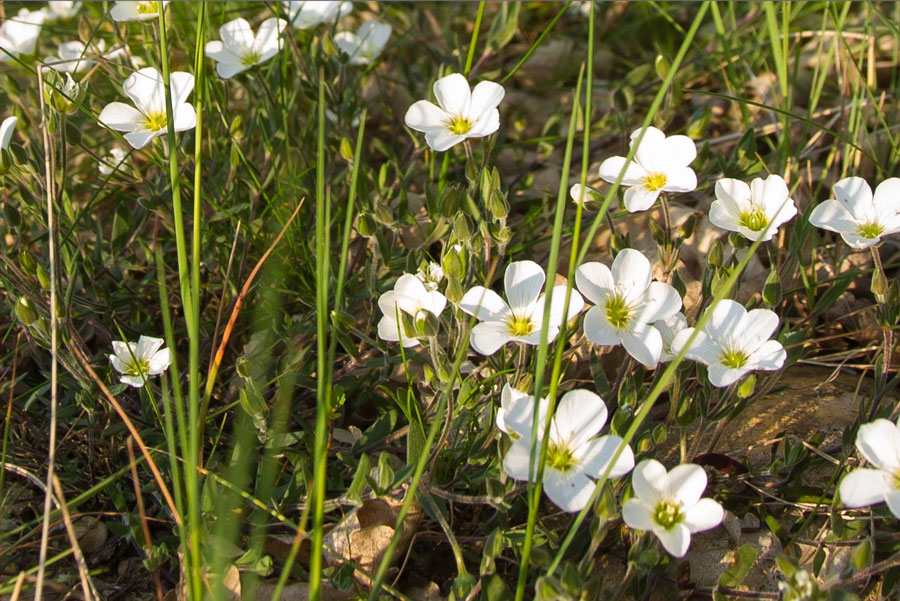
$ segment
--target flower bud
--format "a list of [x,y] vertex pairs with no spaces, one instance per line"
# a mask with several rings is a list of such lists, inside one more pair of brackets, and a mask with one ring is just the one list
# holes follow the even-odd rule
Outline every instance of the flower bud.
[[50,288],[50,278],[48,273],[44,267],[40,264],[37,264],[36,275],[42,288],[42,289],[46,290]]
[[28,298],[23,296],[18,299],[15,310],[17,316],[21,322],[28,326],[38,319],[38,314]]
[[357,229],[362,236],[371,237],[376,233],[376,223],[370,214],[366,213],[361,213],[357,223]]
[[465,255],[461,246],[457,244],[450,248],[443,257],[442,264],[445,274],[460,279],[464,277],[466,269],[465,264]]
[[440,325],[438,318],[431,312],[423,309],[418,311],[415,316],[415,327],[417,337],[429,338],[437,335]]
[[20,247],[18,254],[18,258],[20,265],[24,271],[30,275],[36,275],[37,263],[31,253],[24,247]]

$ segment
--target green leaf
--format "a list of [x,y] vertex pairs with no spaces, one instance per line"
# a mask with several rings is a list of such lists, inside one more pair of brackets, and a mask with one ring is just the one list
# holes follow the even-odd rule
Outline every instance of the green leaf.
[[740,547],[735,554],[734,563],[719,577],[719,587],[733,588],[741,584],[748,574],[753,565],[756,561],[758,556],[758,551],[753,545],[745,544]]

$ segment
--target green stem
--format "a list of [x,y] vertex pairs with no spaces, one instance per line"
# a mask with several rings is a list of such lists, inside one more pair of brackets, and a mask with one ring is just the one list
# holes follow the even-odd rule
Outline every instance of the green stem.
[[537,49],[558,21],[568,9],[571,4],[571,0],[564,4],[528,50],[510,72],[501,79],[499,83],[502,84],[508,80],[523,66]]
[[464,76],[468,77],[472,66],[475,51],[486,3],[484,0],[479,2],[479,3],[472,35],[469,46],[464,71]]

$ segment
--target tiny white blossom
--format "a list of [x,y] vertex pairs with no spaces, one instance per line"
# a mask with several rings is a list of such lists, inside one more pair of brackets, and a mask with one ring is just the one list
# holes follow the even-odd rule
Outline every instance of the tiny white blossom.
[[687,322],[684,314],[680,312],[655,322],[654,325],[661,335],[662,341],[662,350],[660,356],[660,362],[668,362],[674,359],[677,354],[672,352],[672,344],[678,333],[687,328]]
[[437,290],[440,283],[444,278],[444,271],[440,264],[433,262],[429,262],[426,266],[420,267],[416,274],[416,276],[425,286],[428,291]]
[[[628,163],[626,157],[618,156],[604,160],[599,169],[600,178],[613,184],[624,169],[621,185],[628,187],[624,195],[624,205],[629,212],[643,211],[649,209],[656,201],[661,192],[688,192],[694,190],[697,185],[696,173],[688,166],[696,157],[696,146],[689,137],[682,135],[665,136],[662,131],[654,127],[648,127],[634,155],[633,161]],[[631,147],[633,147],[642,130],[638,129],[631,134]]]
[[712,224],[725,230],[737,232],[752,241],[760,240],[768,242],[777,232],[779,227],[798,214],[794,202],[789,196],[789,190],[783,178],[773,174],[764,179],[754,178],[749,186],[744,181],[728,178],[718,180],[715,187],[716,200],[712,203],[709,213],[709,219]]
[[89,57],[95,54],[102,54],[105,49],[105,42],[99,39],[94,46],[89,48],[82,41],[74,40],[75,41],[64,42],[59,45],[56,56],[49,56],[42,61],[47,64],[52,68],[57,71],[65,73],[79,73],[88,70],[94,63],[94,59]]
[[4,119],[0,125],[0,150],[8,150],[11,140],[17,124],[17,116],[11,116]]
[[405,116],[405,124],[416,131],[424,132],[427,144],[436,151],[444,151],[468,138],[478,138],[487,136],[499,130],[499,112],[497,107],[505,95],[505,90],[501,85],[488,81],[481,81],[471,90],[465,76],[455,73],[437,80],[434,84],[433,89],[438,105],[426,100],[420,100],[411,105]]
[[707,477],[702,467],[695,464],[681,464],[669,471],[659,462],[653,459],[647,459],[638,464],[632,473],[632,487],[635,495],[624,504],[622,514],[625,523],[632,529],[651,531],[660,541],[667,552],[676,557],[683,557],[688,550],[691,534],[714,528],[722,522],[724,515],[723,507],[712,498],[700,498],[707,486]]
[[[717,387],[725,387],[737,381],[753,370],[777,370],[782,367],[787,355],[781,343],[770,338],[780,322],[776,313],[767,309],[755,309],[748,312],[741,303],[725,298],[714,306],[711,315],[685,356],[707,365],[710,382]],[[679,353],[696,328],[685,328],[676,335],[671,345],[673,355]]]
[[[550,500],[566,512],[577,512],[584,508],[592,494],[596,483],[591,479],[601,477],[609,467],[618,448],[624,446],[623,451],[610,470],[610,477],[619,477],[629,472],[635,464],[632,449],[620,437],[613,435],[597,436],[606,423],[608,414],[604,401],[595,393],[585,390],[573,390],[562,396],[547,432],[549,439],[542,481],[543,487]],[[542,399],[539,411],[538,439],[532,444],[532,424],[535,398],[508,387],[503,388],[507,403],[502,416],[498,413],[498,427],[509,433],[514,442],[504,458],[503,467],[509,476],[518,480],[534,480],[537,472],[537,461],[529,477],[529,465],[532,447],[542,445],[547,407],[547,399]]]
[[611,268],[598,262],[591,262],[581,265],[576,272],[576,284],[580,292],[594,304],[586,313],[584,321],[584,331],[587,338],[598,345],[622,345],[630,355],[644,366],[652,368],[657,365],[664,347],[660,333],[652,324],[678,312],[683,303],[676,290],[668,284],[652,280],[651,262],[639,251],[634,249],[624,249],[615,257]]
[[353,65],[365,65],[370,63],[380,55],[390,38],[393,28],[388,24],[382,23],[376,20],[369,20],[360,25],[356,33],[346,31],[337,33],[333,39],[340,50],[349,56],[349,63]]
[[[383,293],[378,300],[378,305],[383,315],[377,326],[378,336],[383,340],[395,342],[402,340],[403,347],[413,347],[419,345],[415,329],[417,323],[427,319],[429,313],[436,317],[442,313],[446,305],[446,296],[435,290],[428,290],[416,276],[411,274],[403,274],[396,282],[393,290]],[[411,328],[405,327],[404,318],[408,318]],[[399,315],[401,322],[397,320]]]
[[[545,301],[545,296],[542,292],[546,277],[543,269],[534,261],[519,261],[510,264],[506,270],[504,280],[505,290],[508,303],[492,290],[479,286],[470,289],[460,301],[459,308],[482,322],[473,327],[470,337],[471,347],[482,355],[492,355],[507,342],[519,342],[532,345],[540,344]],[[558,285],[553,288],[547,336],[548,343],[555,339],[563,322],[572,320],[583,308],[583,299],[577,291],[572,290],[567,314],[564,319],[563,313],[566,290],[566,285]]]
[[[167,121],[164,85],[162,75],[152,66],[133,73],[124,81],[123,90],[134,103],[135,107],[119,102],[114,102],[106,105],[99,115],[99,122],[114,130],[127,132],[124,137],[135,149],[141,149],[153,139],[167,133]],[[170,79],[174,120],[174,130],[178,132],[193,129],[196,124],[196,114],[193,106],[186,101],[194,86],[194,77],[188,72],[171,72]]]
[[206,54],[217,61],[216,69],[221,78],[227,79],[252,67],[267,61],[276,55],[282,46],[280,34],[287,24],[283,19],[271,18],[263,21],[255,35],[249,23],[244,18],[237,18],[221,26],[220,31],[221,41],[211,41],[206,44]]
[[352,11],[352,3],[348,1],[332,0],[302,1],[287,0],[282,2],[288,12],[288,20],[295,29],[307,29],[315,27],[323,23],[331,23]]
[[576,183],[571,186],[569,192],[570,197],[576,205],[579,204],[585,206],[587,202],[595,199],[594,192],[591,186],[585,186],[583,189],[580,183]]
[[164,343],[164,339],[145,336],[141,335],[137,343],[132,342],[116,341],[112,342],[114,354],[108,356],[115,370],[121,374],[120,381],[131,386],[138,388],[143,386],[146,378],[162,374],[169,367],[171,360],[170,350],[166,348],[161,348]]
[[0,62],[11,61],[11,57],[19,57],[23,55],[30,55],[34,53],[41,28],[46,16],[43,9],[32,11],[22,7],[16,16],[9,17],[0,24]]
[[112,19],[118,22],[137,21],[145,21],[158,18],[160,7],[164,8],[171,0],[165,0],[161,2],[153,0],[118,0],[109,12]]
[[891,512],[895,517],[900,518],[900,425],[886,419],[878,419],[860,426],[855,443],[860,455],[873,467],[861,468],[852,471],[843,478],[839,487],[841,500],[846,507],[862,507],[886,502]]
[[82,1],[62,0],[50,0],[48,4],[47,10],[45,10],[45,17],[48,22],[54,22],[58,20],[68,20],[75,16],[82,6]]
[[849,177],[839,181],[832,187],[836,199],[831,199],[817,205],[810,215],[809,222],[817,227],[839,233],[846,243],[854,249],[864,249],[879,243],[882,237],[900,232],[900,178],[889,178],[878,185],[873,196],[870,186],[862,177]]
[[101,160],[98,166],[98,169],[101,174],[105,176],[112,174],[114,170],[121,171],[124,166],[124,163],[128,155],[128,151],[120,147],[113,147],[109,152],[105,159]]

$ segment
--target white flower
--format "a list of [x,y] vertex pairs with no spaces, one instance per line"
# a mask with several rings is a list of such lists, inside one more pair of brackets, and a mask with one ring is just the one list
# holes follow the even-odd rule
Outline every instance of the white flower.
[[12,136],[15,131],[17,120],[17,116],[9,116],[0,123],[0,150],[8,150]]
[[62,43],[58,46],[57,56],[49,56],[42,61],[55,70],[64,73],[79,73],[87,70],[94,64],[94,60],[86,57],[95,53],[102,54],[105,49],[105,43],[102,39],[97,42],[95,47],[88,48],[83,42],[76,40]]
[[388,24],[382,23],[376,20],[370,20],[363,23],[358,29],[356,33],[346,31],[335,34],[334,40],[339,49],[349,56],[349,63],[353,65],[367,65],[379,56],[390,38],[393,28]]
[[98,166],[98,169],[101,174],[105,176],[112,174],[114,170],[121,170],[129,152],[121,147],[113,147],[109,152],[106,158],[101,161]]
[[881,237],[900,232],[900,178],[890,178],[878,185],[873,196],[870,186],[864,179],[857,177],[850,177],[838,181],[833,188],[836,199],[828,200],[817,205],[810,215],[809,222],[817,227],[839,233],[846,243],[854,249],[864,249],[880,242]]
[[[694,143],[689,137],[682,135],[665,136],[662,131],[654,127],[648,127],[634,156],[634,160],[626,166],[626,157],[618,156],[604,160],[599,169],[600,178],[613,184],[625,168],[621,184],[629,187],[624,194],[625,207],[630,212],[647,210],[653,205],[661,192],[688,192],[694,190],[697,185],[696,173],[688,166],[696,157],[696,148]],[[631,147],[633,147],[641,131],[639,128],[631,134]]]
[[163,339],[145,336],[141,335],[138,343],[119,341],[112,341],[114,354],[108,356],[115,370],[121,374],[120,381],[137,388],[142,387],[147,377],[160,375],[169,367],[171,360],[169,348],[161,348],[164,343]]
[[711,498],[700,498],[707,485],[707,477],[702,467],[695,464],[680,464],[668,472],[661,463],[653,459],[643,461],[636,466],[632,475],[632,487],[635,495],[624,504],[622,514],[624,521],[630,528],[651,531],[657,536],[665,549],[675,557],[683,557],[689,548],[691,534],[714,528],[722,522],[724,515],[722,506]]
[[[686,354],[687,358],[707,364],[710,382],[717,387],[724,387],[736,382],[752,370],[779,370],[786,360],[786,352],[781,343],[770,339],[779,322],[778,317],[772,310],[756,309],[748,312],[740,303],[725,298],[712,308],[712,314]],[[696,328],[686,328],[677,334],[671,346],[673,354],[679,353]]]
[[582,187],[580,183],[576,183],[571,186],[569,193],[571,198],[576,205],[579,204],[585,206],[587,202],[595,199],[593,189],[589,186]]
[[[565,512],[576,512],[585,507],[595,487],[592,478],[600,478],[610,465],[619,446],[624,444],[624,449],[610,471],[610,477],[621,477],[634,467],[634,454],[619,436],[609,435],[596,437],[607,421],[607,408],[601,397],[587,390],[573,390],[563,395],[550,424],[548,446],[542,481],[543,487],[549,498]],[[533,480],[537,472],[537,461],[529,479],[529,465],[532,446],[531,441],[534,397],[509,388],[503,426],[509,434],[515,434],[512,445],[504,458],[504,470],[513,478],[519,480]],[[547,399],[542,399],[539,415],[540,421],[536,445],[542,444],[547,405]],[[498,427],[501,423],[501,417],[498,413]]]
[[118,0],[110,11],[110,15],[116,22],[139,21],[144,21],[157,18],[161,4],[163,10],[170,0],[165,0],[161,2],[150,0]]
[[59,20],[67,20],[75,16],[82,6],[82,1],[62,0],[50,0],[45,14],[47,22],[53,22]]
[[499,129],[499,112],[496,108],[504,97],[505,91],[501,85],[488,81],[482,81],[471,90],[465,77],[457,72],[437,80],[434,84],[433,89],[438,105],[426,100],[417,101],[408,110],[405,116],[405,124],[413,130],[424,132],[427,144],[436,151],[443,151],[468,138],[486,137]]
[[17,58],[21,55],[30,55],[34,53],[45,15],[44,10],[30,11],[23,7],[15,17],[7,18],[0,26],[0,62],[11,61],[10,55]]
[[659,331],[662,339],[662,351],[659,358],[660,362],[668,362],[674,359],[677,354],[672,352],[672,344],[678,333],[687,328],[687,322],[683,313],[679,312],[664,319],[658,320],[654,323],[655,328]]
[[845,476],[840,485],[840,497],[845,506],[852,507],[861,507],[886,502],[893,516],[900,518],[900,426],[886,419],[878,419],[872,422],[860,426],[855,443],[860,455],[873,467],[856,469]]
[[[402,341],[403,347],[413,347],[418,345],[416,326],[429,318],[428,313],[436,317],[442,313],[446,305],[446,296],[435,290],[428,290],[416,276],[411,274],[405,274],[399,277],[393,290],[383,293],[378,300],[378,305],[383,315],[377,326],[379,338],[388,341]],[[404,317],[409,317],[413,328],[401,327]],[[401,324],[397,320],[397,316],[401,317]]]
[[[504,280],[507,303],[496,293],[479,285],[469,290],[460,301],[459,306],[466,313],[474,316],[482,322],[472,328],[470,340],[472,348],[482,355],[492,355],[507,342],[518,342],[535,345],[540,343],[545,302],[545,295],[541,293],[546,277],[543,269],[534,261],[519,261],[510,264],[506,270]],[[570,320],[580,312],[584,301],[577,291],[572,290],[567,316],[563,319],[566,285],[558,285],[553,288],[547,336],[548,343],[555,339],[563,322]]]
[[277,54],[281,46],[280,33],[288,23],[282,19],[272,18],[264,20],[255,36],[249,23],[244,18],[238,18],[222,25],[219,31],[222,41],[211,41],[206,44],[206,54],[217,61],[216,70],[221,77],[227,79],[252,67],[267,61]]
[[715,187],[716,200],[710,206],[709,219],[712,224],[725,230],[737,232],[752,241],[760,240],[768,242],[777,232],[779,227],[794,217],[798,213],[793,200],[789,196],[789,191],[784,179],[777,175],[769,175],[766,179],[754,178],[749,186],[744,181],[728,178],[718,180]]
[[650,262],[641,252],[633,249],[624,249],[615,257],[611,269],[598,262],[591,262],[581,265],[576,272],[576,284],[580,292],[595,305],[586,312],[584,323],[584,332],[588,339],[599,345],[622,345],[629,354],[644,366],[652,368],[657,365],[663,349],[661,334],[651,323],[667,318],[679,311],[682,305],[681,298],[673,287],[665,283],[653,281]]
[[333,0],[301,1],[290,0],[282,2],[288,12],[290,24],[297,29],[308,29],[327,22],[333,22],[337,19],[349,13],[352,9],[352,3],[348,1]]
[[444,271],[440,264],[433,262],[429,262],[426,266],[420,267],[416,274],[416,276],[424,285],[427,290],[436,290],[444,277]]
[[[123,90],[134,103],[136,108],[120,102],[114,102],[106,105],[99,116],[99,121],[114,130],[127,132],[124,137],[135,149],[141,149],[153,139],[167,133],[167,122],[165,96],[165,88],[161,74],[154,67],[148,67],[131,74],[123,83]],[[193,129],[196,124],[196,114],[193,106],[186,102],[194,86],[194,76],[184,72],[171,72],[170,79],[174,120],[174,128],[176,132]]]

